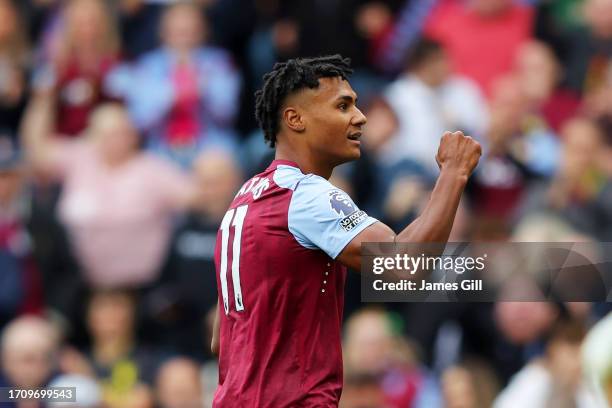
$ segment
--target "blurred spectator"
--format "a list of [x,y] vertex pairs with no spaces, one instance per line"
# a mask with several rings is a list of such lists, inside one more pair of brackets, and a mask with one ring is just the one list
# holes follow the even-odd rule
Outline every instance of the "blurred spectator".
[[0,135],[0,328],[17,314],[23,312],[35,313],[40,311],[43,306],[42,292],[40,276],[32,255],[32,245],[29,233],[26,226],[28,214],[27,215],[29,201],[26,197],[25,176],[20,153],[16,148],[12,138]]
[[[126,56],[131,59],[136,58],[147,52],[151,51],[159,46],[159,37],[157,29],[165,9],[169,4],[178,2],[175,0],[119,0],[117,6],[121,22],[121,32],[123,47]],[[252,1],[245,2],[240,0],[226,0],[222,2],[207,0],[190,0],[200,7],[200,14],[209,16],[211,20],[211,35],[216,45],[221,43],[224,47],[236,45],[244,46],[244,35],[248,35],[252,26],[257,22],[252,16],[256,6]],[[237,40],[242,40],[242,44],[232,44]],[[185,2],[187,0],[177,0]]]
[[[277,46],[281,59],[294,55],[305,56],[312,56],[338,53],[350,58],[356,68],[362,68],[367,62],[367,53],[368,49],[366,40],[359,32],[358,25],[360,21],[356,18],[360,12],[361,6],[372,1],[339,0],[331,3],[304,0],[281,3],[281,12],[283,25],[277,25],[275,30]],[[378,3],[390,3],[383,0]]]
[[101,383],[104,402],[110,408],[136,408],[152,406],[153,397],[151,387],[155,371],[158,363],[156,354],[138,345],[136,337],[136,298],[128,292],[118,291],[99,291],[92,294],[89,304],[87,315],[87,324],[92,341],[90,356],[92,366],[90,370]]
[[393,178],[389,180],[387,185],[388,189],[383,202],[383,214],[382,218],[397,230],[413,220],[423,209],[430,191],[430,184],[428,179],[422,176],[418,169],[411,166],[407,166],[405,162],[400,165],[392,167],[389,171],[382,174],[394,174]]
[[478,172],[474,175],[472,193],[474,198],[475,210],[486,216],[494,218],[506,223],[513,220],[517,213],[526,188],[535,180],[540,179],[546,180],[554,174],[559,161],[559,141],[555,134],[537,114],[533,114],[528,103],[528,99],[517,76],[510,75],[497,80],[491,104],[491,119],[484,143],[486,153],[480,163]]
[[[526,345],[537,341],[543,334],[547,332],[558,316],[558,310],[551,304],[547,302],[540,302],[503,301],[495,303],[495,321],[504,338],[511,343],[519,345]],[[514,299],[520,299],[520,293],[514,293]],[[509,299],[513,299],[512,295],[507,294]]]
[[512,236],[512,242],[575,242],[580,241],[581,235],[564,220],[554,214],[534,212],[533,214],[528,214],[522,217],[515,227]]
[[159,38],[157,33],[157,29],[166,1],[146,0],[120,0],[118,6],[120,14],[120,21],[123,50],[127,57],[132,59],[152,50],[159,45]]
[[533,11],[530,6],[526,6],[512,0],[475,0],[467,2],[454,1],[440,2],[440,6],[430,16],[425,33],[442,42],[448,51],[454,71],[475,80],[487,96],[491,96],[493,81],[510,70],[519,47],[532,36]]
[[343,347],[345,370],[347,378],[363,376],[377,376],[386,406],[399,408],[408,406],[417,407],[428,407],[440,405],[440,394],[436,383],[426,370],[422,369],[416,360],[416,356],[408,343],[394,331],[392,320],[383,310],[365,309],[352,315],[345,325],[345,338]]
[[168,342],[178,348],[180,352],[199,357],[208,356],[209,344],[204,328],[204,316],[217,304],[216,279],[214,260],[214,253],[218,227],[242,181],[242,176],[235,158],[225,151],[210,150],[201,154],[194,163],[194,177],[197,184],[197,204],[181,221],[178,225],[173,238],[168,260],[165,269],[166,281],[164,291],[168,304],[176,305],[182,313],[174,313],[161,322],[165,326],[163,332],[168,334]]
[[597,154],[601,151],[602,143],[602,135],[595,123],[587,119],[576,119],[567,124],[564,128],[562,133],[563,139],[562,164],[551,186],[551,193],[550,197],[552,206],[558,208],[564,208],[574,197],[580,201],[587,200],[593,196],[593,192],[598,190],[598,181],[602,181],[597,166]]
[[490,360],[502,384],[506,384],[531,358],[542,353],[542,340],[560,316],[562,307],[546,301],[522,301],[537,299],[541,296],[531,281],[516,279],[510,279],[499,291],[499,299],[507,299],[496,302],[493,306],[492,322],[496,330],[494,334],[495,342]]
[[561,319],[553,327],[548,337],[545,353],[541,358],[535,358],[513,377],[510,383],[501,393],[495,401],[494,408],[500,408],[522,406],[527,405],[534,408],[561,407],[593,408],[598,406],[590,392],[586,388],[583,382],[580,353],[580,348],[586,332],[583,321]]
[[432,177],[438,174],[438,166],[435,159],[440,139],[447,129],[461,129],[467,134],[477,137],[484,133],[487,121],[487,107],[476,85],[466,78],[452,75],[449,59],[446,52],[438,42],[426,39],[420,41],[415,47],[408,61],[406,72],[385,91],[386,98],[399,121],[398,133],[382,148],[380,160],[386,163],[408,159],[420,164]]
[[576,115],[581,101],[576,93],[559,86],[563,74],[562,69],[551,48],[544,43],[537,41],[531,41],[522,45],[518,51],[514,69],[529,109],[534,114],[540,115],[546,121],[546,125],[556,132],[560,130],[564,122]]
[[485,362],[477,360],[469,360],[449,368],[442,374],[442,388],[445,408],[481,408],[490,407],[495,397],[499,391],[499,386],[495,374]]
[[[385,37],[390,36],[390,33],[393,28],[393,12],[388,5],[381,1],[374,1],[363,4],[359,9],[355,17],[355,25],[360,35],[368,41],[368,58],[371,66],[376,66],[379,56],[382,52],[381,48],[386,45],[387,41]],[[405,1],[406,4],[413,3],[410,1]]]
[[587,26],[583,29],[579,29],[573,32],[570,37],[569,58],[567,62],[568,83],[571,88],[578,92],[590,93],[595,91],[603,85],[610,85],[610,59],[612,55],[612,0],[585,0],[583,6],[584,15]]
[[170,359],[160,367],[156,382],[156,388],[158,404],[159,408],[203,408],[203,392],[199,366],[193,361],[186,358],[179,358]]
[[609,341],[612,337],[612,313],[610,313],[605,317],[590,330],[583,344],[582,351],[582,360],[586,379],[593,388],[599,397],[603,407],[607,402],[608,406],[612,406],[612,348]]
[[[393,16],[395,21],[388,22],[391,16],[384,14],[385,9],[375,15],[377,19],[372,18],[368,8],[364,7],[360,13],[361,20],[365,17],[376,22],[377,30],[371,30],[370,53],[375,65],[384,72],[396,72],[400,70],[403,61],[420,36],[428,16],[437,4],[439,0],[405,0],[401,8]],[[364,17],[364,11],[369,11]],[[373,2],[374,7],[379,3]]]
[[[503,384],[508,378],[523,366],[526,352],[532,343],[512,343],[496,325],[497,317],[494,310],[495,305],[490,303],[458,302],[446,302],[409,303],[405,305],[406,333],[417,341],[427,359],[429,367],[440,373],[451,367],[461,367],[475,359],[481,359],[494,370],[495,380]],[[532,316],[525,317],[516,313],[512,315],[512,309],[508,314],[517,327],[522,325],[521,317],[529,322],[524,323],[532,327],[536,325],[531,322]],[[541,319],[548,309],[548,305],[544,304],[544,314],[539,311],[532,320]],[[534,344],[543,331],[539,331],[530,337]],[[495,385],[487,383],[482,387],[493,387]],[[479,365],[475,364],[474,370],[479,369]]]
[[594,236],[596,240],[607,241],[612,235],[610,227],[612,220],[612,203],[609,198],[612,193],[612,172],[609,168],[610,154],[611,150],[604,142],[604,137],[609,138],[602,133],[602,128],[595,122],[585,119],[576,119],[567,123],[562,132],[563,138],[563,145],[561,165],[551,184],[546,197],[548,201],[545,207],[553,210],[582,232]]
[[18,127],[28,93],[28,83],[27,78],[30,59],[30,55],[23,20],[11,0],[0,0],[0,21],[4,22],[0,26],[0,128],[8,129],[14,134]]
[[388,223],[392,228],[406,222],[406,218],[410,220],[420,203],[416,193],[423,191],[426,187],[427,182],[425,172],[421,166],[411,161],[401,161],[395,164],[385,162],[384,157],[388,146],[398,137],[399,119],[397,114],[384,97],[373,99],[365,112],[368,119],[364,132],[366,136],[363,141],[365,148],[362,152],[361,162],[369,160],[371,162],[363,171],[370,179],[363,177],[353,183],[358,193],[360,186],[366,184],[371,186],[365,194],[356,195],[361,207],[366,208],[370,214]]
[[77,257],[90,284],[97,287],[140,286],[150,284],[157,278],[170,239],[173,214],[190,206],[195,197],[190,180],[169,164],[138,150],[139,138],[125,110],[120,105],[105,105],[97,109],[92,115],[86,138],[76,141],[62,141],[53,137],[50,127],[51,105],[48,100],[39,99],[33,102],[24,125],[24,139],[32,165],[41,172],[55,176],[63,182],[63,190],[58,211],[68,230]]
[[375,102],[368,111],[369,122],[366,128],[366,146],[373,151],[378,166],[375,187],[379,192],[374,195],[380,201],[380,208],[367,208],[390,225],[399,228],[412,220],[418,213],[429,188],[439,171],[437,163],[435,159],[440,139],[447,129],[459,129],[478,138],[484,134],[488,119],[486,103],[476,85],[470,80],[452,74],[446,52],[438,42],[424,39],[419,41],[413,50],[404,73],[385,90],[384,100]]
[[379,150],[385,146],[398,130],[399,126],[399,119],[394,111],[385,98],[381,97],[373,100],[369,105],[365,113],[368,119],[365,129],[367,137],[363,139],[364,147],[375,155],[379,155]]
[[132,67],[122,67],[111,75],[108,85],[112,92],[125,99],[136,124],[146,135],[146,145],[153,151],[168,157],[187,168],[201,150],[213,146],[222,147],[231,150],[236,147],[236,138],[232,127],[238,108],[238,98],[240,91],[240,79],[229,55],[224,50],[201,45],[206,38],[207,26],[196,3],[183,1],[167,7],[161,22],[162,47],[144,56]]
[[49,385],[49,387],[73,387],[77,390],[74,403],[59,402],[49,404],[50,408],[102,408],[102,399],[100,387],[94,379],[81,375],[62,375],[55,378]]
[[356,376],[351,375],[345,377],[344,385],[339,407],[342,408],[392,408],[392,405],[385,402],[385,396],[377,376],[367,375]]
[[[584,21],[584,17],[581,8],[585,0],[573,0],[551,1],[545,1],[536,0],[529,3],[541,5],[539,6],[545,9],[551,15],[554,25],[558,27],[561,31],[581,25]],[[543,26],[546,22],[541,22]]]
[[48,29],[46,46],[42,50],[42,64],[35,74],[34,83],[34,99],[45,98],[50,94],[55,100],[53,126],[54,131],[63,136],[77,136],[85,129],[89,115],[98,104],[109,99],[102,88],[103,80],[106,75],[117,62],[120,47],[115,23],[105,2],[101,0],[68,0],[62,4],[61,12],[57,20],[52,21]]
[[39,317],[25,316],[14,320],[4,328],[1,341],[2,373],[1,381],[4,385],[19,388],[37,388],[46,386],[57,368],[57,361],[60,338],[55,328],[47,321]]

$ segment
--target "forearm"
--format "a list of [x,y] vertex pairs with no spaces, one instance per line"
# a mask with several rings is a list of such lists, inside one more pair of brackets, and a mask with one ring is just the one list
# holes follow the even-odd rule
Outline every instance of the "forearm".
[[53,103],[50,96],[44,95],[40,95],[33,98],[28,107],[22,123],[21,136],[22,134],[22,141],[27,151],[28,158],[34,164],[42,162],[50,144],[50,137],[53,132],[54,126],[53,107]]
[[401,232],[397,235],[387,226],[379,222],[371,225],[351,240],[337,258],[343,264],[355,269],[359,269],[361,264],[361,244],[369,242],[430,243],[439,243],[443,244],[447,242],[451,231],[458,206],[469,176],[477,165],[482,151],[480,145],[471,138],[464,136],[462,132],[445,132],[441,140],[436,160],[442,169],[427,205],[421,215]]
[[448,240],[458,206],[467,181],[467,176],[459,174],[451,170],[447,171],[443,170],[440,175],[433,190],[429,201],[425,209],[419,217],[396,236],[395,242],[431,242],[444,243]]

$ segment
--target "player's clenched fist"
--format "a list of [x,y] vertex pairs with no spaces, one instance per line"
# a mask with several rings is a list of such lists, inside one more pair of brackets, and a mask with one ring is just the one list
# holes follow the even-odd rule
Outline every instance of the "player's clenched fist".
[[446,131],[442,137],[436,157],[436,160],[441,170],[451,170],[456,171],[459,175],[468,177],[472,172],[476,166],[482,153],[481,147],[479,143],[469,136],[464,135],[462,131],[451,132]]

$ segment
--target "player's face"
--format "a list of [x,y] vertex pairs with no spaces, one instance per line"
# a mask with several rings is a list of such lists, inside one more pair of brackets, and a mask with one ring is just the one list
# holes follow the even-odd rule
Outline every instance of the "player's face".
[[323,78],[319,80],[320,86],[309,93],[309,100],[307,104],[306,115],[307,142],[313,153],[335,165],[358,159],[360,155],[361,134],[363,126],[366,122],[366,117],[356,106],[357,95],[348,82],[338,77],[333,78]]

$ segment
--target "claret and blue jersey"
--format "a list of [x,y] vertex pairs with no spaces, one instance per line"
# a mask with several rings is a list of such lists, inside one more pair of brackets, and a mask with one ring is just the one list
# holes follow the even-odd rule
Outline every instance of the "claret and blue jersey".
[[342,387],[342,358],[340,344],[344,282],[347,269],[335,259],[349,242],[364,229],[377,221],[357,208],[348,195],[317,175],[303,174],[295,163],[276,159],[265,171],[246,182],[235,197],[220,226],[215,255],[218,291],[220,298],[220,329],[219,384],[214,401],[214,407],[257,407],[261,408],[306,407],[337,407]]

